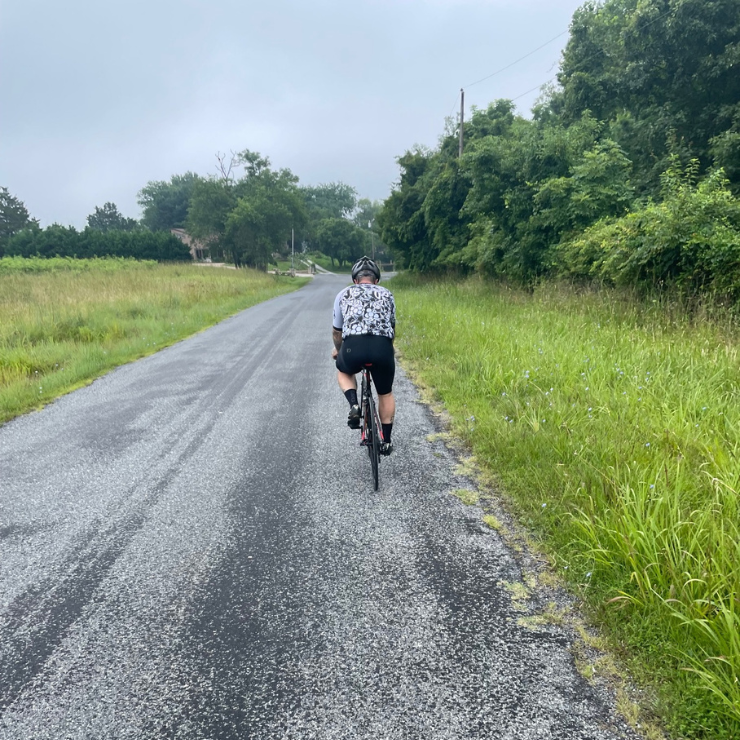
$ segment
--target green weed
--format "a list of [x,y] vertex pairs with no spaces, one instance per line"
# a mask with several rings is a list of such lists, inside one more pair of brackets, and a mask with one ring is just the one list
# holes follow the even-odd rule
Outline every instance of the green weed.
[[692,737],[740,738],[740,523],[740,337],[731,314],[693,307],[692,312],[664,301],[642,303],[618,292],[581,292],[549,284],[527,293],[477,280],[424,282],[404,277],[392,283],[398,306],[398,342],[403,358],[449,412],[454,432],[469,445],[478,465],[492,475],[514,501],[522,521],[542,537],[559,572],[579,591],[614,639],[628,646],[635,672],[660,684],[661,712],[673,731]]
[[479,500],[479,496],[477,492],[469,489],[457,489],[451,492],[464,504],[470,506],[478,505]]

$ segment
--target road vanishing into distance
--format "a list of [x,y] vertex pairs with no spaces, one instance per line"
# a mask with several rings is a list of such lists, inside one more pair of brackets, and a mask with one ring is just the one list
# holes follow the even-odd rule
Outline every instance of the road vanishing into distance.
[[633,738],[604,695],[578,675],[571,652],[572,635],[563,627],[525,624],[511,584],[521,581],[520,565],[496,533],[480,523],[480,509],[465,506],[450,492],[472,485],[456,473],[456,457],[434,438],[435,421],[402,371],[397,376],[396,452],[381,462],[381,490],[373,493],[369,459],[346,424],[347,404],[337,387],[331,355],[331,302],[347,278],[321,275],[300,291],[257,305],[192,338],[115,371],[43,409],[0,426],[0,739],[84,738],[281,739]]

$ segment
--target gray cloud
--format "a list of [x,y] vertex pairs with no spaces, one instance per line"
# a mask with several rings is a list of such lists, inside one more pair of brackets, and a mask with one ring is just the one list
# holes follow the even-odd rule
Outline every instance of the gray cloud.
[[[214,171],[214,152],[250,148],[270,157],[275,166],[290,168],[307,184],[340,180],[355,186],[362,196],[384,199],[397,175],[396,157],[416,143],[434,145],[443,130],[445,117],[455,112],[459,88],[500,68],[567,28],[579,0],[527,0],[520,2],[429,0],[340,2],[336,0],[249,2],[230,0],[130,0],[123,2],[28,0],[19,4],[4,0],[0,28],[0,184],[9,188],[44,225],[55,221],[80,227],[95,206],[111,200],[127,215],[139,216],[135,193],[147,182],[190,170],[205,174]],[[508,71],[466,91],[466,104],[482,106],[499,97],[514,97],[552,77],[565,37]],[[537,96],[534,92],[518,103],[525,112]]]

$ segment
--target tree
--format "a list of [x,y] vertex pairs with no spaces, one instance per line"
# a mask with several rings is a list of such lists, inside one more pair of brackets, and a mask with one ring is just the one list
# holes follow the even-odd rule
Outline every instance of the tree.
[[2,256],[7,245],[10,239],[13,235],[26,228],[38,228],[38,221],[30,218],[29,214],[23,202],[12,195],[6,187],[0,187],[0,256]]
[[184,228],[186,223],[190,201],[194,187],[201,178],[192,172],[188,172],[183,175],[173,175],[169,182],[163,181],[151,181],[138,193],[138,202],[143,211],[141,223],[151,230],[169,230],[173,228]]
[[[734,130],[729,130],[711,140],[711,153],[713,157],[715,167],[724,171],[729,181],[732,185],[732,189],[735,195],[740,195],[740,131]],[[738,115],[735,127],[740,129],[740,115]]]
[[138,227],[138,223],[135,219],[124,217],[118,210],[117,206],[111,202],[106,202],[102,208],[96,206],[94,212],[87,217],[87,222],[88,228],[103,232],[112,231],[130,231],[134,230]]
[[382,201],[374,201],[367,198],[362,198],[357,201],[357,205],[351,220],[358,227],[364,229],[373,229],[375,225],[375,220],[382,207]]
[[260,181],[252,184],[247,195],[239,199],[226,219],[225,243],[231,252],[236,266],[243,265],[265,270],[273,252],[283,251],[290,237],[291,229],[297,224],[302,224],[302,204],[297,193],[290,188],[283,187],[281,183]]
[[340,182],[299,187],[304,204],[307,219],[305,227],[297,237],[310,248],[318,248],[315,241],[317,225],[324,219],[331,218],[351,218],[357,204],[357,194],[355,188]]
[[413,270],[423,270],[429,268],[435,256],[431,251],[422,208],[428,187],[429,174],[435,154],[425,148],[417,147],[397,159],[401,172],[399,183],[385,202],[383,208],[377,217],[381,238],[401,260],[404,266]]
[[390,258],[389,250],[382,240],[380,234],[380,228],[377,219],[378,215],[382,209],[383,205],[381,201],[373,200],[367,198],[363,198],[358,200],[355,212],[352,217],[352,221],[356,226],[369,234],[370,238],[370,245],[368,249],[373,253],[374,258],[381,261]]
[[269,159],[249,150],[245,150],[239,155],[241,164],[245,166],[245,174],[234,184],[232,192],[235,201],[225,218],[222,245],[231,256],[236,266],[245,265],[265,270],[274,253],[285,251],[292,229],[302,229],[306,222],[304,203],[298,188],[298,179],[289,169],[271,170]]
[[680,153],[684,162],[693,157],[699,158],[703,172],[712,165],[711,141],[729,130],[737,131],[740,120],[740,76],[736,73],[740,60],[740,5],[734,0],[608,0],[602,3],[588,2],[575,13],[559,76],[562,92],[555,95],[566,123],[576,120],[588,109],[598,120],[616,122],[609,134],[639,167],[638,189],[655,196],[660,192],[660,174],[668,167],[671,154]]
[[538,189],[534,196],[535,212],[532,217],[532,225],[546,231],[549,244],[556,244],[562,239],[571,237],[601,219],[626,215],[634,200],[634,190],[630,181],[631,163],[618,145],[607,138],[584,153],[582,157],[571,169],[570,176],[548,179]]
[[268,157],[264,157],[257,152],[246,149],[236,155],[236,164],[245,167],[245,176],[242,181],[257,177],[263,173],[270,171],[270,161]]
[[[285,252],[292,228],[297,230],[304,227],[306,220],[303,201],[297,184],[299,179],[288,169],[272,170],[269,159],[252,150],[245,150],[234,155],[226,165],[224,156],[218,155],[220,177],[199,178],[192,188],[185,227],[191,236],[208,244],[211,250],[223,251],[237,266],[249,266],[265,270],[274,252]],[[236,167],[244,167],[243,175],[237,180],[232,174]]]
[[[457,132],[449,121],[435,150],[412,149],[398,159],[402,175],[377,216],[381,236],[406,267],[414,270],[471,269],[525,283],[562,271],[558,260],[577,264],[569,274],[595,275],[588,261],[608,242],[600,236],[618,235],[620,244],[638,244],[622,237],[639,222],[630,216],[638,211],[658,224],[700,224],[713,246],[700,246],[702,234],[683,235],[726,271],[737,250],[723,247],[736,238],[734,228],[721,223],[722,208],[732,211],[726,190],[740,194],[740,4],[735,0],[588,0],[575,14],[558,77],[560,86],[548,88],[536,103],[531,120],[515,114],[513,101],[497,100],[484,109],[474,109],[464,125],[465,153],[459,158]],[[707,220],[668,218],[660,207],[667,197],[661,173],[690,163],[699,180],[715,182],[711,167],[721,168],[730,181],[720,195],[699,189],[697,199],[670,197],[673,204],[702,204]],[[660,248],[657,238],[641,254],[651,254],[650,274],[675,283],[686,280],[687,251]],[[715,276],[723,272],[696,259],[697,279],[690,283],[726,288]],[[564,250],[562,244],[577,244],[586,230],[591,236],[584,243],[587,247]],[[644,239],[659,233],[667,245],[669,237],[656,226]],[[645,279],[637,268],[629,275]],[[610,254],[624,256],[616,247]]]
[[333,266],[335,258],[340,266],[346,262],[352,263],[361,257],[367,250],[368,240],[367,231],[360,228],[347,219],[343,218],[327,218],[319,222],[316,231],[316,242],[320,251],[330,257]]
[[325,218],[349,218],[357,205],[357,191],[352,187],[340,182],[335,183],[323,184],[316,186],[305,186],[300,189],[303,196],[308,217],[315,222]]
[[186,230],[191,236],[210,247],[212,255],[223,251],[227,220],[237,201],[236,185],[229,179],[223,178],[198,179],[192,190],[186,223]]

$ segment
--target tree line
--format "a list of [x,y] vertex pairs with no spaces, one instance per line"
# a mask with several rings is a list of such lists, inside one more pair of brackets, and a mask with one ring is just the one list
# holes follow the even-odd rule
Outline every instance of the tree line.
[[318,250],[340,265],[355,260],[375,245],[379,255],[384,249],[374,230],[380,203],[360,198],[353,187],[340,182],[311,186],[300,186],[298,177],[288,169],[274,169],[268,158],[247,149],[226,158],[218,154],[219,172],[217,176],[201,177],[191,173],[172,177],[170,181],[150,182],[139,194],[143,212],[142,223],[154,230],[168,226],[183,228],[192,236],[208,246],[213,254],[243,265],[264,269],[275,255],[288,255],[293,239],[298,252]]
[[191,172],[172,176],[169,181],[151,181],[138,192],[138,202],[142,209],[142,220],[124,217],[114,203],[106,203],[87,216],[87,226],[82,232],[55,224],[43,230],[30,215],[22,202],[10,194],[7,188],[0,188],[0,255],[85,256],[120,255],[144,259],[177,260],[189,259],[189,249],[170,233],[172,229],[183,229],[206,249],[213,260],[228,260],[236,265],[264,269],[279,257],[288,257],[294,244],[297,252],[317,251],[340,266],[373,251],[380,260],[389,256],[376,229],[376,216],[382,204],[358,196],[355,188],[340,182],[311,186],[300,186],[298,177],[288,169],[274,169],[267,158],[256,152],[245,150],[228,156],[217,154],[218,174],[204,177]]
[[381,237],[408,268],[421,271],[454,269],[528,282],[550,276],[654,286],[671,284],[688,291],[713,290],[739,297],[740,286],[740,56],[740,3],[732,0],[607,0],[586,3],[575,13],[557,77],[559,85],[546,89],[528,119],[517,114],[511,100],[497,100],[484,109],[474,109],[463,127],[464,154],[458,157],[458,128],[449,121],[436,149],[413,148],[398,158],[401,176],[379,215]]
[[7,256],[54,258],[52,257],[73,257],[81,259],[112,256],[144,260],[155,260],[161,262],[182,262],[191,260],[190,250],[182,241],[171,233],[162,231],[152,232],[143,229],[129,230],[113,230],[105,231],[89,228],[79,231],[73,227],[66,227],[56,224],[44,229],[24,229],[14,236],[5,251]]

